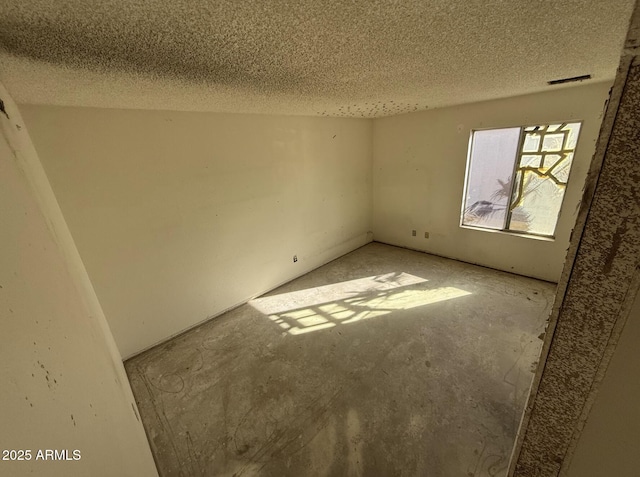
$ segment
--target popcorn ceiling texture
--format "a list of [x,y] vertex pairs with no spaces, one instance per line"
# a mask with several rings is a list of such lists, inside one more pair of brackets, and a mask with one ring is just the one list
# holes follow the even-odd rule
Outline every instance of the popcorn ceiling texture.
[[633,4],[633,0],[580,0],[560,2],[481,0],[381,1],[377,0],[229,1],[149,0],[136,2],[108,0],[0,0],[0,78],[20,103],[126,108],[376,117],[538,91],[549,88],[546,81],[591,73],[594,82],[613,79]]

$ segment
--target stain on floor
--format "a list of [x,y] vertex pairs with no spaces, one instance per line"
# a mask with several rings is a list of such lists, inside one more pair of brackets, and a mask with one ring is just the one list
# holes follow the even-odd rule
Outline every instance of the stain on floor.
[[555,292],[553,284],[377,243],[372,243],[126,362],[126,367],[161,476],[386,476],[475,477],[501,475],[505,471],[542,342],[538,337],[544,330]]

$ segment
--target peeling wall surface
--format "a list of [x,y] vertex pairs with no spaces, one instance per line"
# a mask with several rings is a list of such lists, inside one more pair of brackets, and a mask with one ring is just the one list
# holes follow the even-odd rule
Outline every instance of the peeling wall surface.
[[371,241],[371,189],[372,121],[361,119],[120,110],[106,109],[26,106],[21,108],[42,161],[88,271],[123,357],[129,356]]
[[597,83],[613,79],[633,0],[552,2],[463,0],[406,0],[398,3],[381,0],[222,1],[162,0],[127,2],[113,0],[0,0],[0,76],[19,103],[123,108],[366,117],[377,117],[548,90],[547,81],[590,74]]
[[[0,96],[6,113],[0,115],[0,288],[0,431],[0,450],[5,451],[31,451],[31,460],[12,461],[18,454],[6,454],[9,460],[0,459],[0,475],[95,476],[153,476],[157,473],[122,364],[105,320],[21,118],[4,87],[0,84]],[[52,461],[54,449],[64,461]]]
[[[584,182],[593,152],[610,83],[601,83],[552,92],[542,93],[374,120],[373,203],[374,240],[406,247],[550,281],[558,281],[575,220]],[[477,129],[547,124],[578,119],[584,121],[554,240],[550,241],[502,233],[460,227],[465,173],[471,131]],[[412,230],[418,231],[415,237],[411,235]],[[429,232],[429,238],[425,238],[424,232]]]

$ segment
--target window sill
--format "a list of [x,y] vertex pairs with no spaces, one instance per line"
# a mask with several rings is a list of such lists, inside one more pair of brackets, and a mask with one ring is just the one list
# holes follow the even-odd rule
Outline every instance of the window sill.
[[465,225],[460,224],[460,227],[464,229],[477,231],[482,232],[496,233],[499,234],[537,240],[547,242],[555,242],[555,236],[547,236],[531,234],[514,231],[492,229]]

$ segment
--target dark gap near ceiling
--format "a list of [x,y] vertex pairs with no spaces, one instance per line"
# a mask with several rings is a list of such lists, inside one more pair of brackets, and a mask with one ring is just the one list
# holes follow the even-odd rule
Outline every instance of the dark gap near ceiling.
[[583,75],[574,77],[565,78],[561,79],[551,80],[547,82],[550,85],[562,84],[572,82],[577,82],[586,80],[591,79],[591,75],[589,74],[585,74],[587,75]]

